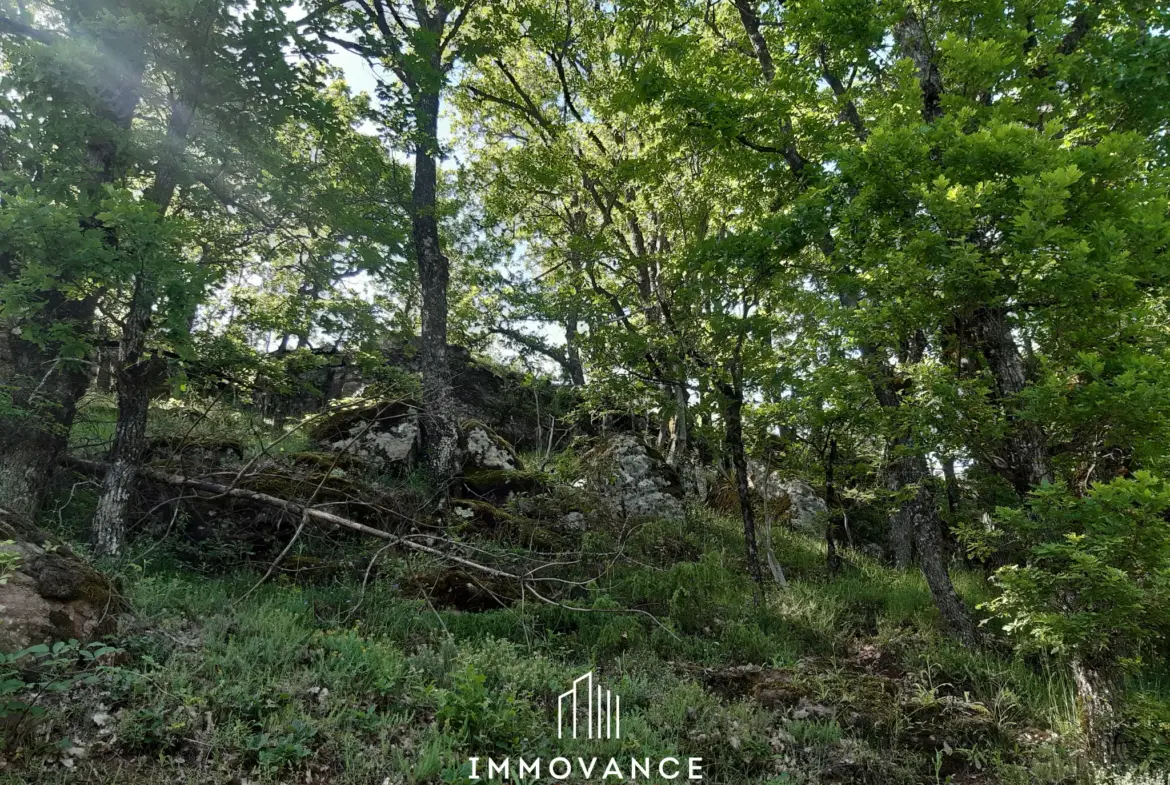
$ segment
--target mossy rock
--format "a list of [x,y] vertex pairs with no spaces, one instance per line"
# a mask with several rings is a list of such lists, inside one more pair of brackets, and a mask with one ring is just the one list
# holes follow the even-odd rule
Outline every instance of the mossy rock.
[[552,550],[565,546],[565,537],[535,521],[484,501],[467,499],[452,501],[454,523],[451,527],[453,531],[460,534],[475,533],[488,536],[507,543],[538,550]]
[[294,466],[317,468],[324,470],[341,469],[345,471],[363,471],[369,468],[368,462],[357,456],[347,453],[319,451],[302,451],[288,454],[288,458]]
[[489,530],[494,531],[513,524],[518,520],[518,516],[500,507],[484,501],[469,499],[460,499],[452,502],[452,507],[457,521],[462,521],[455,526],[480,530]]
[[239,482],[242,487],[281,498],[295,501],[314,495],[315,501],[350,501],[360,498],[368,492],[364,485],[354,480],[336,473],[313,472],[305,475],[266,472]]
[[548,489],[548,477],[544,473],[524,470],[490,469],[471,469],[464,472],[462,482],[466,497],[503,501],[514,494],[531,494],[542,493]]
[[76,556],[47,544],[45,548],[27,541],[15,541],[0,547],[10,558],[9,573],[0,588],[0,651],[12,651],[37,643],[73,639],[86,642],[112,633],[116,626],[115,620],[125,606],[112,581],[103,573]]
[[347,406],[311,425],[307,430],[307,435],[315,441],[325,443],[347,438],[353,426],[370,422],[388,426],[416,415],[419,407],[408,399],[363,401]]

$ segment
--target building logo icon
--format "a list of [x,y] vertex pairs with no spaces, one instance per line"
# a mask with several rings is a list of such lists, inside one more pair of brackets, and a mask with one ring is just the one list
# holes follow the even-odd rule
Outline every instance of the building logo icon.
[[[570,690],[558,696],[558,738],[564,738],[567,730],[575,740],[579,732],[579,716],[584,713],[583,739],[619,739],[621,730],[620,696],[613,695],[608,689],[603,692],[600,684],[594,686],[594,673],[590,671],[573,681]],[[571,712],[567,718],[566,708]]]

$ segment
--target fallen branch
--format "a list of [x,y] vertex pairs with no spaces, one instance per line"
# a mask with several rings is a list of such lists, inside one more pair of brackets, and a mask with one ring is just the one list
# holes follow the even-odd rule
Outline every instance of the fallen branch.
[[[305,522],[310,520],[344,528],[383,540],[389,544],[427,554],[465,567],[487,576],[515,581],[527,591],[544,603],[577,612],[607,612],[630,613],[649,617],[655,624],[677,639],[677,635],[652,614],[642,609],[598,609],[567,605],[536,591],[533,585],[537,582],[558,582],[562,579],[548,578],[533,578],[531,570],[527,577],[479,563],[408,538],[396,535],[323,510],[260,492],[170,473],[150,467],[141,467],[137,473],[140,477],[168,484],[213,494],[247,500],[283,510]],[[104,462],[67,456],[63,460],[67,465],[90,473],[103,474],[109,466]]]
[[[233,487],[170,473],[149,467],[141,467],[138,472],[139,476],[159,482],[228,497],[238,498],[262,504],[283,510],[298,518],[303,518],[348,529],[387,541],[402,547],[436,556],[462,565],[494,577],[523,581],[520,576],[475,562],[421,543],[413,541],[323,510],[260,492],[238,487]],[[70,456],[65,459],[66,464],[90,472],[102,474],[108,469],[108,463]]]

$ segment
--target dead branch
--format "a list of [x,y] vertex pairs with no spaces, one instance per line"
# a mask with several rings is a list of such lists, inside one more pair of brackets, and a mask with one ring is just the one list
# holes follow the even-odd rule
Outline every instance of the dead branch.
[[[536,582],[559,582],[563,579],[547,578],[535,578],[532,570],[526,575],[520,575],[486,565],[405,537],[401,537],[326,511],[260,492],[170,473],[149,467],[141,467],[138,476],[155,481],[213,494],[218,497],[233,497],[262,504],[283,510],[305,522],[310,520],[347,529],[380,539],[392,545],[428,554],[437,558],[458,564],[486,576],[516,581],[526,591],[544,603],[577,612],[607,612],[632,613],[648,617],[658,626],[677,638],[675,634],[654,615],[642,609],[595,609],[569,605],[543,595],[534,588]],[[108,463],[68,456],[63,461],[68,465],[89,473],[102,474],[108,469]]]

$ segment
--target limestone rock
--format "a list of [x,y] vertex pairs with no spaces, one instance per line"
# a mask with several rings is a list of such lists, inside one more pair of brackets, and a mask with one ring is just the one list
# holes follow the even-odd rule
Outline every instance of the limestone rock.
[[510,444],[500,437],[489,427],[478,421],[473,420],[464,423],[461,430],[463,435],[463,448],[465,452],[465,466],[474,470],[498,470],[515,471],[523,468],[521,461]]
[[780,483],[780,490],[790,499],[790,512],[789,525],[793,530],[822,538],[826,532],[829,516],[828,508],[824,500],[818,496],[813,488],[801,480],[788,480]]
[[406,401],[375,401],[344,409],[325,419],[309,431],[310,436],[321,443],[328,450],[345,453],[367,461],[383,471],[399,471],[410,467],[418,457],[418,444],[420,431],[417,408]]
[[7,581],[0,588],[0,651],[14,651],[40,643],[72,639],[86,642],[114,631],[116,613],[121,609],[110,581],[100,572],[64,549],[47,549],[28,541],[6,541],[0,548],[6,561],[15,555],[16,561],[8,569]]
[[659,453],[632,434],[620,433],[606,437],[585,455],[587,484],[615,514],[636,518],[660,518],[679,521],[685,514],[682,498],[684,494],[678,474]]
[[773,471],[765,477],[763,467],[753,462],[751,480],[752,487],[760,496],[766,504],[779,501],[786,510],[785,518],[790,529],[810,536],[823,537],[826,532],[829,516],[828,508],[825,502],[807,482],[793,478],[785,479],[780,477],[778,472]]

